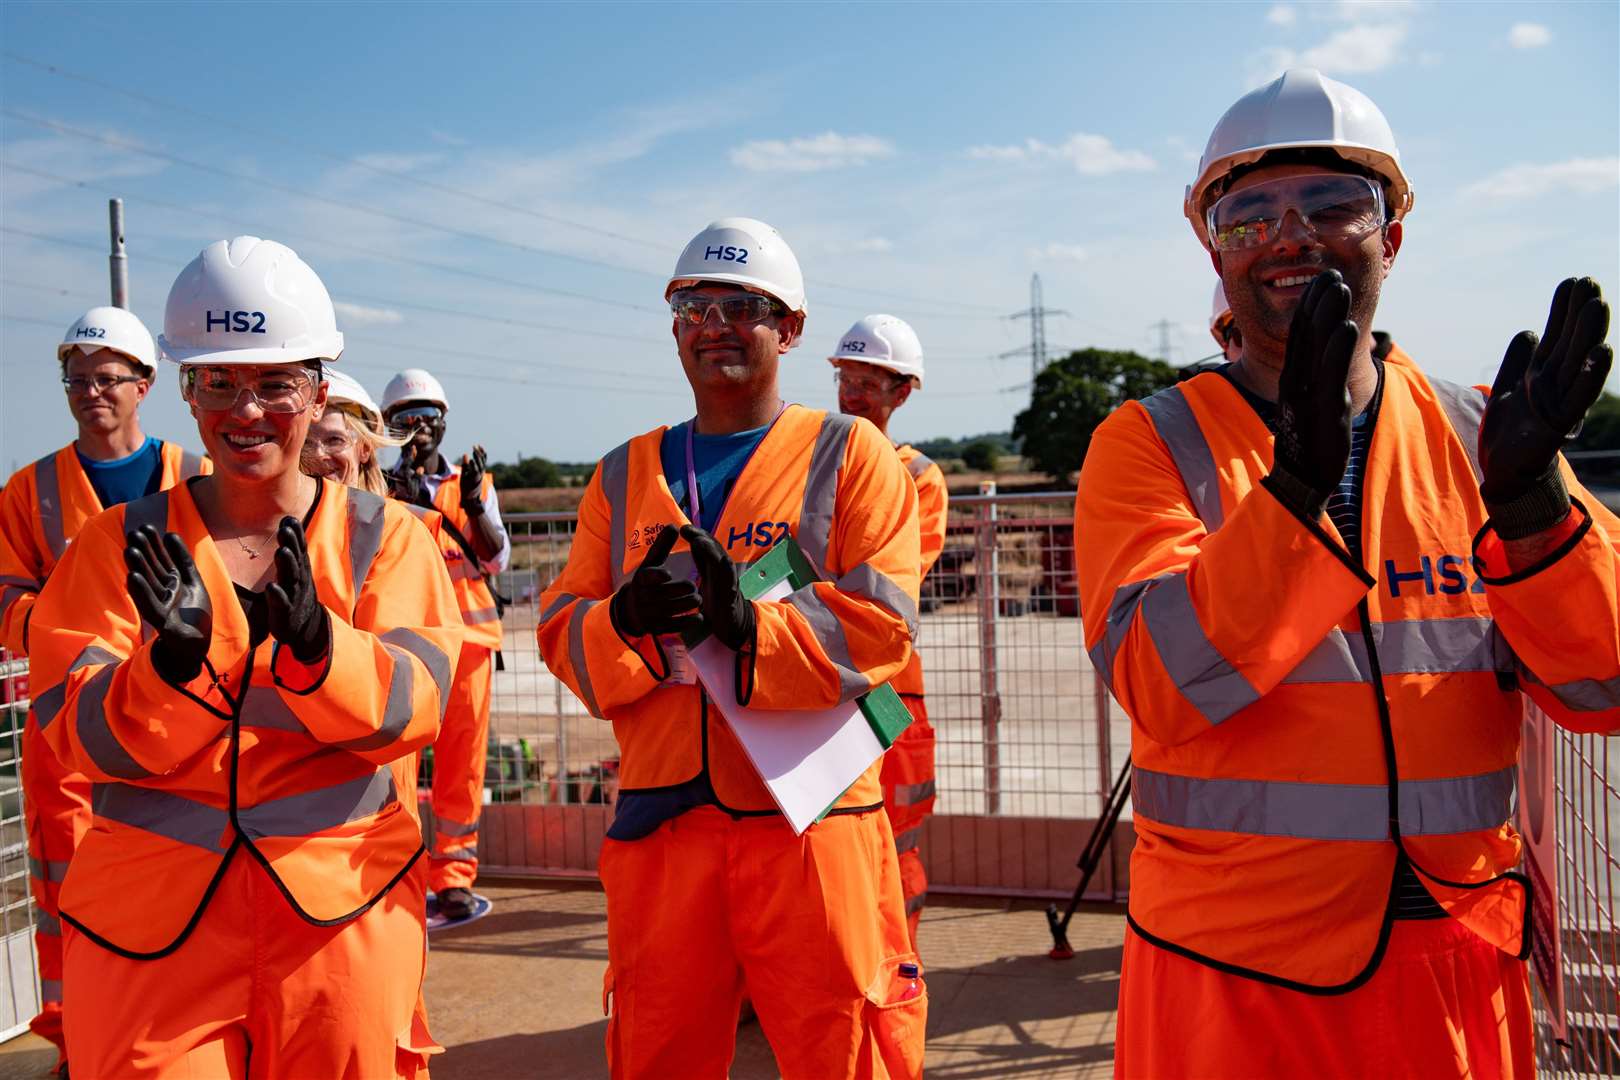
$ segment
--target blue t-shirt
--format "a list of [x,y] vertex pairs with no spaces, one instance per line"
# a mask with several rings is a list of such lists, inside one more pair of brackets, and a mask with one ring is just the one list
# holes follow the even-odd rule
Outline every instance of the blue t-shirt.
[[100,461],[89,458],[75,448],[76,453],[103,508],[107,509],[158,492],[162,478],[161,442],[148,435],[139,449],[125,457],[108,461]]
[[[771,427],[770,425],[726,435],[692,434],[692,464],[697,483],[701,515],[697,524],[710,533],[716,528],[736,481]],[[660,824],[696,807],[718,803],[706,772],[686,783],[657,791],[621,793],[616,804],[615,817],[606,835],[618,841],[638,840],[652,833]],[[690,421],[666,430],[660,451],[662,470],[675,501],[688,516],[686,438]]]

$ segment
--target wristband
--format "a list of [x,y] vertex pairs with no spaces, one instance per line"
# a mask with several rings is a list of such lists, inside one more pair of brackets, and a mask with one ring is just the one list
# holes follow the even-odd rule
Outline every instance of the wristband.
[[1485,504],[1491,525],[1502,540],[1507,541],[1522,539],[1556,526],[1566,518],[1572,503],[1556,460],[1549,470],[1524,493],[1502,504],[1486,500]]

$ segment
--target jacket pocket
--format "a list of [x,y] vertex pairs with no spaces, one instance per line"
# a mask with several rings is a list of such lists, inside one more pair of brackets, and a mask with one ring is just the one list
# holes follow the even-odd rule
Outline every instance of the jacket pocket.
[[[861,1074],[898,1080],[915,1080],[923,1075],[927,1012],[927,994],[920,963],[913,952],[884,960],[865,994],[863,1054],[866,1066]],[[915,978],[901,972],[901,965],[917,965]]]

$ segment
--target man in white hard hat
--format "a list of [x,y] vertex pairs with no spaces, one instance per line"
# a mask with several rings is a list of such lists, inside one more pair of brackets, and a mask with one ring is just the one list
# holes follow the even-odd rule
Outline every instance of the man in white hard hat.
[[1544,338],[1516,335],[1490,392],[1428,376],[1400,348],[1374,349],[1371,321],[1402,244],[1412,193],[1387,120],[1363,93],[1311,70],[1292,70],[1236,102],[1217,123],[1183,207],[1222,280],[1244,348],[1236,362],[1116,411],[1096,432],[1080,478],[1076,522],[1082,609],[1091,658],[1131,717],[1136,831],[1114,1067],[1118,1076],[1532,1076],[1535,1062],[1527,970],[1530,898],[1511,821],[1525,693],[1560,724],[1585,732],[1620,729],[1620,522],[1578,485],[1558,449],[1599,394],[1611,364],[1607,308],[1590,278],[1559,284]]
[[[912,949],[917,950],[917,928],[927,892],[927,878],[919,850],[924,825],[935,804],[935,732],[927,718],[921,655],[915,648],[905,668],[889,681],[915,719],[885,754],[881,776],[885,808],[895,835]],[[867,419],[887,438],[892,414],[923,386],[923,352],[916,333],[908,323],[890,314],[873,314],[860,319],[845,332],[832,356],[840,412]],[[942,469],[913,446],[895,443],[896,450],[918,490],[921,561],[920,580],[925,578],[943,551],[949,498]]]
[[455,541],[442,549],[467,630],[440,736],[434,747],[431,782],[434,834],[429,880],[438,913],[454,923],[474,915],[479,820],[483,803],[492,676],[502,641],[499,603],[493,577],[509,567],[511,551],[492,478],[487,474],[485,448],[476,444],[457,467],[441,451],[449,409],[444,389],[433,375],[423,369],[408,369],[393,376],[384,391],[382,406],[385,423],[399,435],[409,437],[389,478],[396,497],[438,511],[443,532]]
[[[57,350],[60,375],[78,431],[75,441],[14,473],[0,496],[0,643],[15,656],[28,656],[27,626],[40,588],[86,521],[106,508],[164,489],[210,469],[207,460],[143,433],[137,413],[154,380],[156,357],[152,335],[132,312],[111,306],[92,308],[70,326]],[[90,820],[90,784],[82,775],[65,771],[42,742],[31,710],[24,733],[22,775],[30,864],[30,885],[37,904],[36,943],[44,1005],[30,1027],[56,1044],[66,1062],[61,1022],[62,963],[58,892],[69,861]]]
[[[778,391],[779,360],[802,338],[806,302],[799,264],[778,230],[751,218],[724,218],[712,223],[685,247],[666,288],[677,351],[696,404],[694,418],[638,436],[604,456],[584,495],[567,566],[542,596],[538,636],[543,658],[595,715],[612,721],[622,756],[619,797],[598,867],[608,898],[607,1053],[615,1080],[673,1077],[719,1080],[729,1074],[741,998],[748,994],[786,1080],[921,1076],[926,1005],[907,935],[893,836],[883,812],[877,760],[803,835],[795,835],[736,738],[690,674],[682,643],[708,634],[734,653],[735,696],[755,708],[792,711],[833,709],[895,676],[907,662],[916,617],[919,552],[915,488],[888,442],[865,421],[784,403]],[[777,601],[747,601],[740,586],[739,570],[791,536],[822,578]]]

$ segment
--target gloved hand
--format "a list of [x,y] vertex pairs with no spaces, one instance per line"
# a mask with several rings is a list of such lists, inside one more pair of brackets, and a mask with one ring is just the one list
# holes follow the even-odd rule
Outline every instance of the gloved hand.
[[269,628],[272,636],[292,651],[294,657],[303,664],[313,664],[325,656],[330,646],[330,616],[318,598],[302,526],[295,517],[283,517],[277,532],[278,547],[275,556],[277,580],[266,589]]
[[162,678],[176,686],[190,681],[201,673],[212,638],[212,602],[181,536],[173,532],[161,534],[150,523],[126,535],[125,561],[128,568],[127,588],[142,618],[158,631],[152,647],[152,663]]
[[1348,375],[1360,329],[1348,317],[1352,297],[1339,272],[1330,270],[1317,275],[1307,287],[1293,313],[1279,386],[1275,463],[1268,488],[1291,509],[1305,518],[1316,519],[1342,479],[1350,455],[1352,419]]
[[737,567],[714,537],[695,525],[681,527],[680,536],[687,540],[700,577],[699,588],[703,621],[712,634],[731,649],[740,651],[753,640],[756,619],[753,604],[742,595]]
[[483,446],[475,445],[470,455],[466,455],[461,459],[460,488],[460,506],[470,517],[485,513],[482,491],[483,480],[486,473],[487,456]]
[[680,533],[673,525],[666,525],[650,545],[640,565],[627,582],[616,591],[610,601],[610,620],[619,633],[626,637],[639,637],[646,634],[694,634],[703,628],[698,590],[690,581],[676,581],[663,565]]
[[423,482],[425,467],[417,464],[416,448],[413,443],[407,443],[401,449],[401,459],[387,477],[392,495],[401,501],[418,505],[432,507],[431,499],[427,496]]
[[1569,498],[1556,461],[1561,445],[1576,433],[1587,411],[1599,397],[1613,361],[1613,349],[1605,343],[1610,315],[1598,284],[1589,278],[1565,279],[1556,289],[1543,338],[1530,331],[1519,332],[1508,346],[1484,414],[1478,444],[1483,480],[1480,489],[1496,531],[1504,539],[1519,539],[1557,524],[1568,512]]

